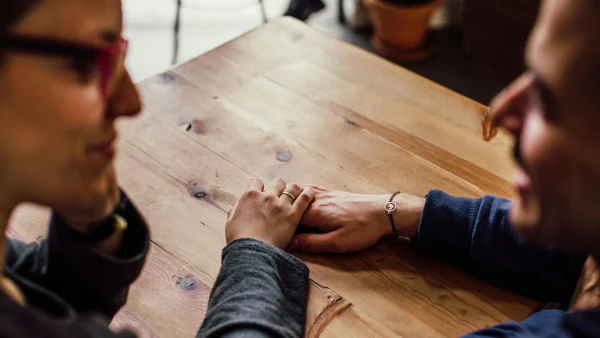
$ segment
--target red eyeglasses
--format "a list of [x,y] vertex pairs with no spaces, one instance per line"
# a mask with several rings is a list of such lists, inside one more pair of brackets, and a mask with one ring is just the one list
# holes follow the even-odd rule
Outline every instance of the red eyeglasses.
[[120,72],[124,67],[124,62],[128,47],[128,41],[122,38],[114,44],[105,46],[97,46],[89,44],[82,44],[69,41],[25,36],[9,36],[5,37],[0,37],[0,50],[6,50],[41,55],[69,57],[93,64],[98,70],[102,95],[106,99],[108,95],[115,85],[116,74]]

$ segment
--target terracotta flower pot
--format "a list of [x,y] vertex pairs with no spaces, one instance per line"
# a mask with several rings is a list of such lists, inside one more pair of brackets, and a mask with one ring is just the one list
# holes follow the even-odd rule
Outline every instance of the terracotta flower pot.
[[[425,4],[410,6],[397,5],[386,2],[382,0],[364,0],[373,24],[375,34],[372,43],[374,48],[384,55],[400,59],[418,59],[425,51],[426,47],[424,44],[429,28],[429,22],[432,14],[440,5],[443,0],[433,0]],[[394,53],[394,51],[402,55],[389,55]]]

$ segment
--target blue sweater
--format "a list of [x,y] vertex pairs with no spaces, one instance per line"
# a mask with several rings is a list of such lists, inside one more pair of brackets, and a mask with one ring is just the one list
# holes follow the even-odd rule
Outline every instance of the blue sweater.
[[[586,257],[551,250],[525,242],[514,233],[508,221],[509,201],[497,197],[487,196],[477,199],[451,197],[440,191],[431,191],[428,195],[415,243],[417,250],[455,261],[476,276],[508,289],[542,300],[563,303],[569,303]],[[223,264],[212,292],[206,317],[197,337],[301,337],[304,329],[306,301],[306,292],[308,288],[308,270],[302,262],[285,252],[255,240],[244,239],[230,243],[223,251]],[[469,338],[490,337],[600,337],[600,309],[568,313],[558,310],[549,310],[536,313],[520,323],[509,322],[475,332],[464,336]]]

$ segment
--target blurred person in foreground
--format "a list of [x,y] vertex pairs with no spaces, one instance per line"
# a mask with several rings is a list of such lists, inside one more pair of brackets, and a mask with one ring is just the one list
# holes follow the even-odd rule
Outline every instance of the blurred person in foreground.
[[[121,0],[1,0],[0,7],[0,225],[5,234],[10,216],[20,203],[29,202],[49,207],[53,210],[47,238],[39,243],[26,244],[13,238],[0,237],[0,250],[5,256],[5,261],[0,261],[0,337],[135,337],[131,332],[112,333],[107,327],[108,322],[126,301],[129,286],[140,274],[149,246],[149,231],[144,221],[133,205],[118,187],[113,163],[117,133],[114,125],[118,119],[137,115],[141,108],[139,96],[124,65],[128,42],[122,38]],[[240,201],[235,220],[228,222],[228,239],[233,242],[224,250],[224,267],[244,253],[254,253],[256,263],[277,269],[276,254],[270,244],[285,248],[313,195],[311,190],[294,185],[288,186],[280,179],[267,186],[264,193],[262,182],[255,180],[253,188],[260,189],[260,193],[249,193]],[[283,267],[278,270],[284,276],[294,276]],[[286,194],[298,196],[294,204]],[[259,224],[256,214],[264,211]],[[261,257],[265,251],[270,253],[268,258]],[[246,225],[251,226],[252,233],[248,232]]]
[[[570,304],[569,309],[540,311],[521,322],[509,322],[468,334],[468,337],[600,337],[600,201],[600,75],[600,0],[545,0],[525,53],[529,69],[491,103],[495,121],[516,137],[515,156],[520,167],[514,181],[517,195],[513,202],[493,196],[472,199],[451,197],[440,191],[430,191],[426,199],[401,193],[387,205],[392,195],[361,195],[314,187],[315,199],[303,217],[301,225],[320,229],[322,233],[295,234],[287,249],[316,253],[326,252],[349,253],[367,248],[384,236],[394,234],[411,238],[416,250],[450,259],[464,266],[475,275],[507,288],[542,300]],[[248,258],[240,257],[235,264],[241,272],[219,276],[224,282],[214,290],[201,336],[239,335],[260,336],[299,336],[303,333],[304,311],[308,271],[305,265],[292,258],[285,260],[296,267],[293,275],[281,275],[280,271],[264,266],[253,266],[258,273],[248,280],[242,278]],[[232,212],[232,222],[244,204],[243,199]],[[262,253],[275,259],[280,252],[272,249]],[[394,223],[390,222],[385,207],[392,211]],[[262,309],[285,309],[278,313]]]

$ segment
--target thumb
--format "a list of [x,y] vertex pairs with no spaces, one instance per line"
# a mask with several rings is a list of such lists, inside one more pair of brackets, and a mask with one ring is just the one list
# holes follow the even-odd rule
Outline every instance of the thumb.
[[337,238],[336,234],[333,232],[323,234],[307,233],[302,233],[294,235],[288,247],[288,250],[310,253],[337,252],[337,246],[335,241]]
[[237,201],[232,208],[228,211],[227,216],[227,222],[229,223],[231,220],[237,208],[238,204]]

